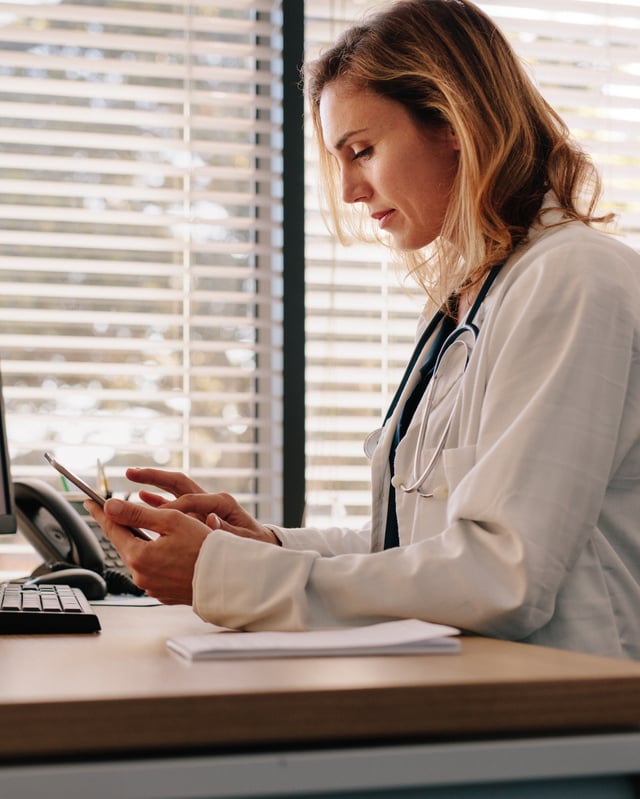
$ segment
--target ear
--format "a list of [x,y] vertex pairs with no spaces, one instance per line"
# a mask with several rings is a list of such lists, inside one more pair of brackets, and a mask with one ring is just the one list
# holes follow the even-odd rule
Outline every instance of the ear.
[[452,126],[448,126],[447,131],[448,129],[448,134],[449,138],[454,150],[459,151],[461,149],[459,140]]

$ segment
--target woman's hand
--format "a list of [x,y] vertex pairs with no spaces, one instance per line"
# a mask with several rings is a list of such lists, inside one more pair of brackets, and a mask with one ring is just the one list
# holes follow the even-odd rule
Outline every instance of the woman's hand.
[[[175,509],[152,508],[116,499],[109,499],[102,510],[94,501],[86,501],[85,507],[101,526],[118,551],[129,570],[136,585],[165,604],[192,604],[192,584],[195,565],[203,542],[212,531],[202,522]],[[154,540],[148,541],[138,538],[127,528],[133,526],[155,531],[159,536]]]
[[[86,501],[85,507],[101,526],[118,551],[123,561],[129,569],[136,585],[165,604],[192,604],[192,585],[195,565],[204,540],[214,531],[221,530],[243,537],[279,545],[280,541],[270,529],[260,524],[228,493],[207,494],[191,479],[180,473],[149,469],[129,469],[126,476],[137,482],[150,482],[161,490],[171,492],[177,498],[169,501],[157,494],[141,491],[140,496],[149,506],[113,499],[108,500],[102,509],[96,502]],[[152,541],[141,540],[131,532],[130,527],[139,527],[156,533],[158,537]]]
[[[203,489],[194,481],[183,473],[152,468],[130,468],[126,470],[126,477],[133,482],[152,485],[161,490],[169,493],[177,498],[185,494],[205,493]],[[143,490],[139,492],[140,499],[155,508],[166,504],[166,499],[157,494]]]
[[201,521],[214,530],[220,529],[241,536],[280,545],[280,542],[272,531],[258,522],[240,506],[232,496],[226,493],[211,494],[205,492],[198,484],[182,473],[147,468],[143,469],[132,469],[127,469],[126,476],[134,482],[151,484],[174,495],[175,500],[168,500],[156,494],[142,490],[138,493],[142,500],[155,508],[176,509]]

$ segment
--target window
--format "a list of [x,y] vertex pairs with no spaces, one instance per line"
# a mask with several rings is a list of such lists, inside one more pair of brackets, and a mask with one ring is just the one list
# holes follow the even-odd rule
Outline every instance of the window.
[[[87,478],[101,459],[114,490],[124,490],[123,468],[145,463],[187,471],[208,487],[229,490],[263,519],[279,521],[282,497],[283,377],[282,267],[282,5],[271,0],[32,0],[0,2],[0,348],[15,475],[55,480],[41,453],[49,447]],[[361,447],[366,434],[377,427],[410,353],[422,298],[378,247],[340,247],[328,237],[318,211],[313,146],[306,126],[306,523],[319,525],[363,522],[369,516],[369,469]],[[640,249],[640,10],[636,1],[552,0],[480,2],[507,33],[543,91],[602,169],[606,188],[604,208],[619,211],[622,233]],[[305,0],[306,56],[333,41],[340,30],[380,3],[363,0]]]
[[44,0],[40,2],[0,2],[0,242],[0,347],[14,476],[57,480],[41,453],[50,448],[79,473],[92,479],[99,459],[114,490],[124,490],[123,469],[132,464],[185,470],[205,485],[231,491],[256,514],[278,520],[281,495],[282,196],[281,173],[281,11],[273,0],[99,0]]
[[[326,234],[318,212],[313,148],[308,129],[306,270],[307,274],[307,390],[306,399],[307,459],[307,524],[320,526],[363,523],[369,516],[369,467],[362,448],[363,438],[378,426],[411,352],[421,300],[409,284],[405,284],[379,248],[339,248]],[[525,4],[509,0],[478,3],[507,34],[546,98],[561,114],[573,132],[600,167],[606,188],[602,209],[619,212],[621,231],[629,242],[640,250],[640,6],[636,0],[601,2],[594,0],[531,0]],[[338,33],[371,9],[387,4],[354,0],[306,0],[306,40],[308,57],[335,40]]]

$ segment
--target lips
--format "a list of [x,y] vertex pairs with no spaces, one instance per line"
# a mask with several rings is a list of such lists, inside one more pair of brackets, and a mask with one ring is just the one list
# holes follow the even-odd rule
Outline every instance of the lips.
[[393,214],[395,213],[395,209],[391,208],[384,211],[380,211],[372,214],[371,217],[379,222],[379,225],[382,229],[386,227]]

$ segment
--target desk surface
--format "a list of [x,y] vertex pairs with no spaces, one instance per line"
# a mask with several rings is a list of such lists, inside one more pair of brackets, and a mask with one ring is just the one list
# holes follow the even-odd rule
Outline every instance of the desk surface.
[[24,756],[133,753],[154,750],[224,751],[233,747],[306,746],[326,742],[361,743],[374,740],[446,739],[517,733],[549,733],[562,731],[627,729],[640,726],[640,663],[580,655],[563,651],[480,638],[463,638],[461,654],[283,659],[191,663],[168,651],[165,644],[168,636],[205,632],[208,628],[186,607],[99,607],[103,632],[95,636],[0,636],[0,760]]

